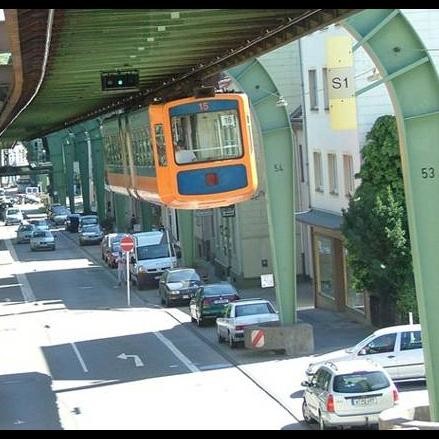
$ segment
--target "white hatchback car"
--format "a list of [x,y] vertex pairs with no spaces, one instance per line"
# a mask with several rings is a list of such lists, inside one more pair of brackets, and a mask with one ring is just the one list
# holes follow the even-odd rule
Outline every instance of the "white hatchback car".
[[353,359],[370,359],[381,365],[389,374],[393,380],[406,380],[425,379],[425,368],[422,344],[421,326],[419,324],[395,326],[379,329],[353,347],[316,356],[314,362],[310,363],[306,371],[308,377],[314,374],[318,366],[327,361],[333,361]]
[[366,426],[378,424],[378,416],[382,411],[393,407],[399,400],[399,394],[392,380],[386,371],[379,365],[369,360],[347,360],[349,361],[328,362],[320,366],[310,381],[301,382],[305,388],[302,409],[304,419],[307,423],[318,422],[321,430],[328,427],[345,426]]

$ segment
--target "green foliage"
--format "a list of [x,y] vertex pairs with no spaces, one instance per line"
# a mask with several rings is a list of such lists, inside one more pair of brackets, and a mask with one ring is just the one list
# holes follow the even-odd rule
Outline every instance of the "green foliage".
[[401,314],[406,314],[410,311],[417,312],[410,244],[397,129],[394,116],[383,116],[378,118],[366,138],[367,142],[362,151],[363,162],[359,176],[363,180],[350,200],[348,210],[343,211],[344,222],[342,228],[348,255],[348,263],[352,270],[353,288],[360,290],[367,290],[385,297],[394,303]]

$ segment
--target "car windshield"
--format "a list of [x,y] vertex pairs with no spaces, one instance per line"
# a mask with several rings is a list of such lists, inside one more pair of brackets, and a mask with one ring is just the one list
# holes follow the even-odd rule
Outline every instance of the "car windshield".
[[8,215],[14,215],[19,213],[19,210],[17,209],[9,209],[7,212]]
[[33,226],[31,225],[23,225],[20,227],[20,231],[28,231],[33,230]]
[[137,256],[138,260],[146,260],[162,258],[169,257],[169,249],[167,244],[155,244],[157,245],[142,246],[137,248]]
[[83,226],[83,232],[99,232],[100,230],[98,225],[90,225],[88,224]]
[[50,237],[52,236],[50,232],[42,230],[38,230],[33,233],[33,237],[39,237],[37,238],[46,237]]
[[275,312],[271,305],[267,302],[263,302],[261,303],[240,305],[236,307],[235,315],[238,317],[253,315],[275,313]]
[[359,350],[367,344],[368,344],[369,341],[376,337],[374,333],[373,333],[355,345],[349,348],[345,349],[345,352],[350,353]]
[[383,389],[390,385],[388,378],[380,371],[373,371],[369,372],[364,371],[355,373],[339,375],[335,377],[333,386],[334,392],[343,393],[363,393],[375,391]]
[[236,290],[230,285],[205,285],[203,289],[203,295],[206,296],[229,295],[233,295],[236,294]]
[[200,279],[199,275],[193,270],[184,270],[180,271],[169,274],[168,278],[168,282],[175,282],[191,280],[194,281],[199,281]]
[[84,225],[98,224],[98,219],[96,218],[85,218],[85,217],[81,219],[81,224]]

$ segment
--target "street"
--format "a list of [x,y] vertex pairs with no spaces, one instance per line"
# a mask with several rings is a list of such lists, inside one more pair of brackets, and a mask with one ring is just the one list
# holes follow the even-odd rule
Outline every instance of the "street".
[[[133,287],[129,308],[125,288],[117,287],[115,271],[100,265],[100,246],[78,247],[77,235],[59,230],[55,231],[57,249],[53,252],[31,252],[28,244],[14,244],[16,226],[0,226],[0,233],[0,341],[4,353],[0,367],[0,429],[303,429],[318,428],[304,424],[301,413],[302,389],[300,385],[310,357],[292,358],[271,352],[253,352],[242,348],[234,349],[217,343],[214,324],[199,328],[191,323],[187,306],[166,309],[161,307],[157,290],[153,289],[139,292]],[[401,386],[401,401],[426,397],[425,385]]]

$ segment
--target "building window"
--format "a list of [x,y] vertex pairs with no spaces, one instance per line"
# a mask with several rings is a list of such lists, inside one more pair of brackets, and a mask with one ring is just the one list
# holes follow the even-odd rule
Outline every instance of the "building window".
[[303,147],[300,143],[298,146],[299,158],[299,162],[300,178],[300,182],[305,182],[304,168],[303,155]]
[[313,153],[314,165],[314,173],[315,191],[319,192],[323,192],[323,183],[322,170],[322,166],[321,153],[316,151]]
[[348,155],[343,155],[343,160],[344,178],[345,192],[345,196],[348,197],[352,196],[352,195],[354,191],[354,182],[353,161],[352,156]]
[[336,154],[332,153],[328,153],[328,166],[329,186],[329,190],[330,194],[337,195],[338,195],[338,186],[337,165],[337,159]]
[[311,110],[318,110],[318,100],[317,79],[317,73],[315,69],[312,69],[308,71],[309,77],[309,86],[310,106]]
[[318,281],[319,293],[333,299],[335,298],[335,287],[334,252],[333,238],[316,235],[318,263]]
[[324,104],[324,108],[325,110],[329,110],[329,100],[328,89],[328,85],[327,68],[323,68],[322,70],[323,88]]

